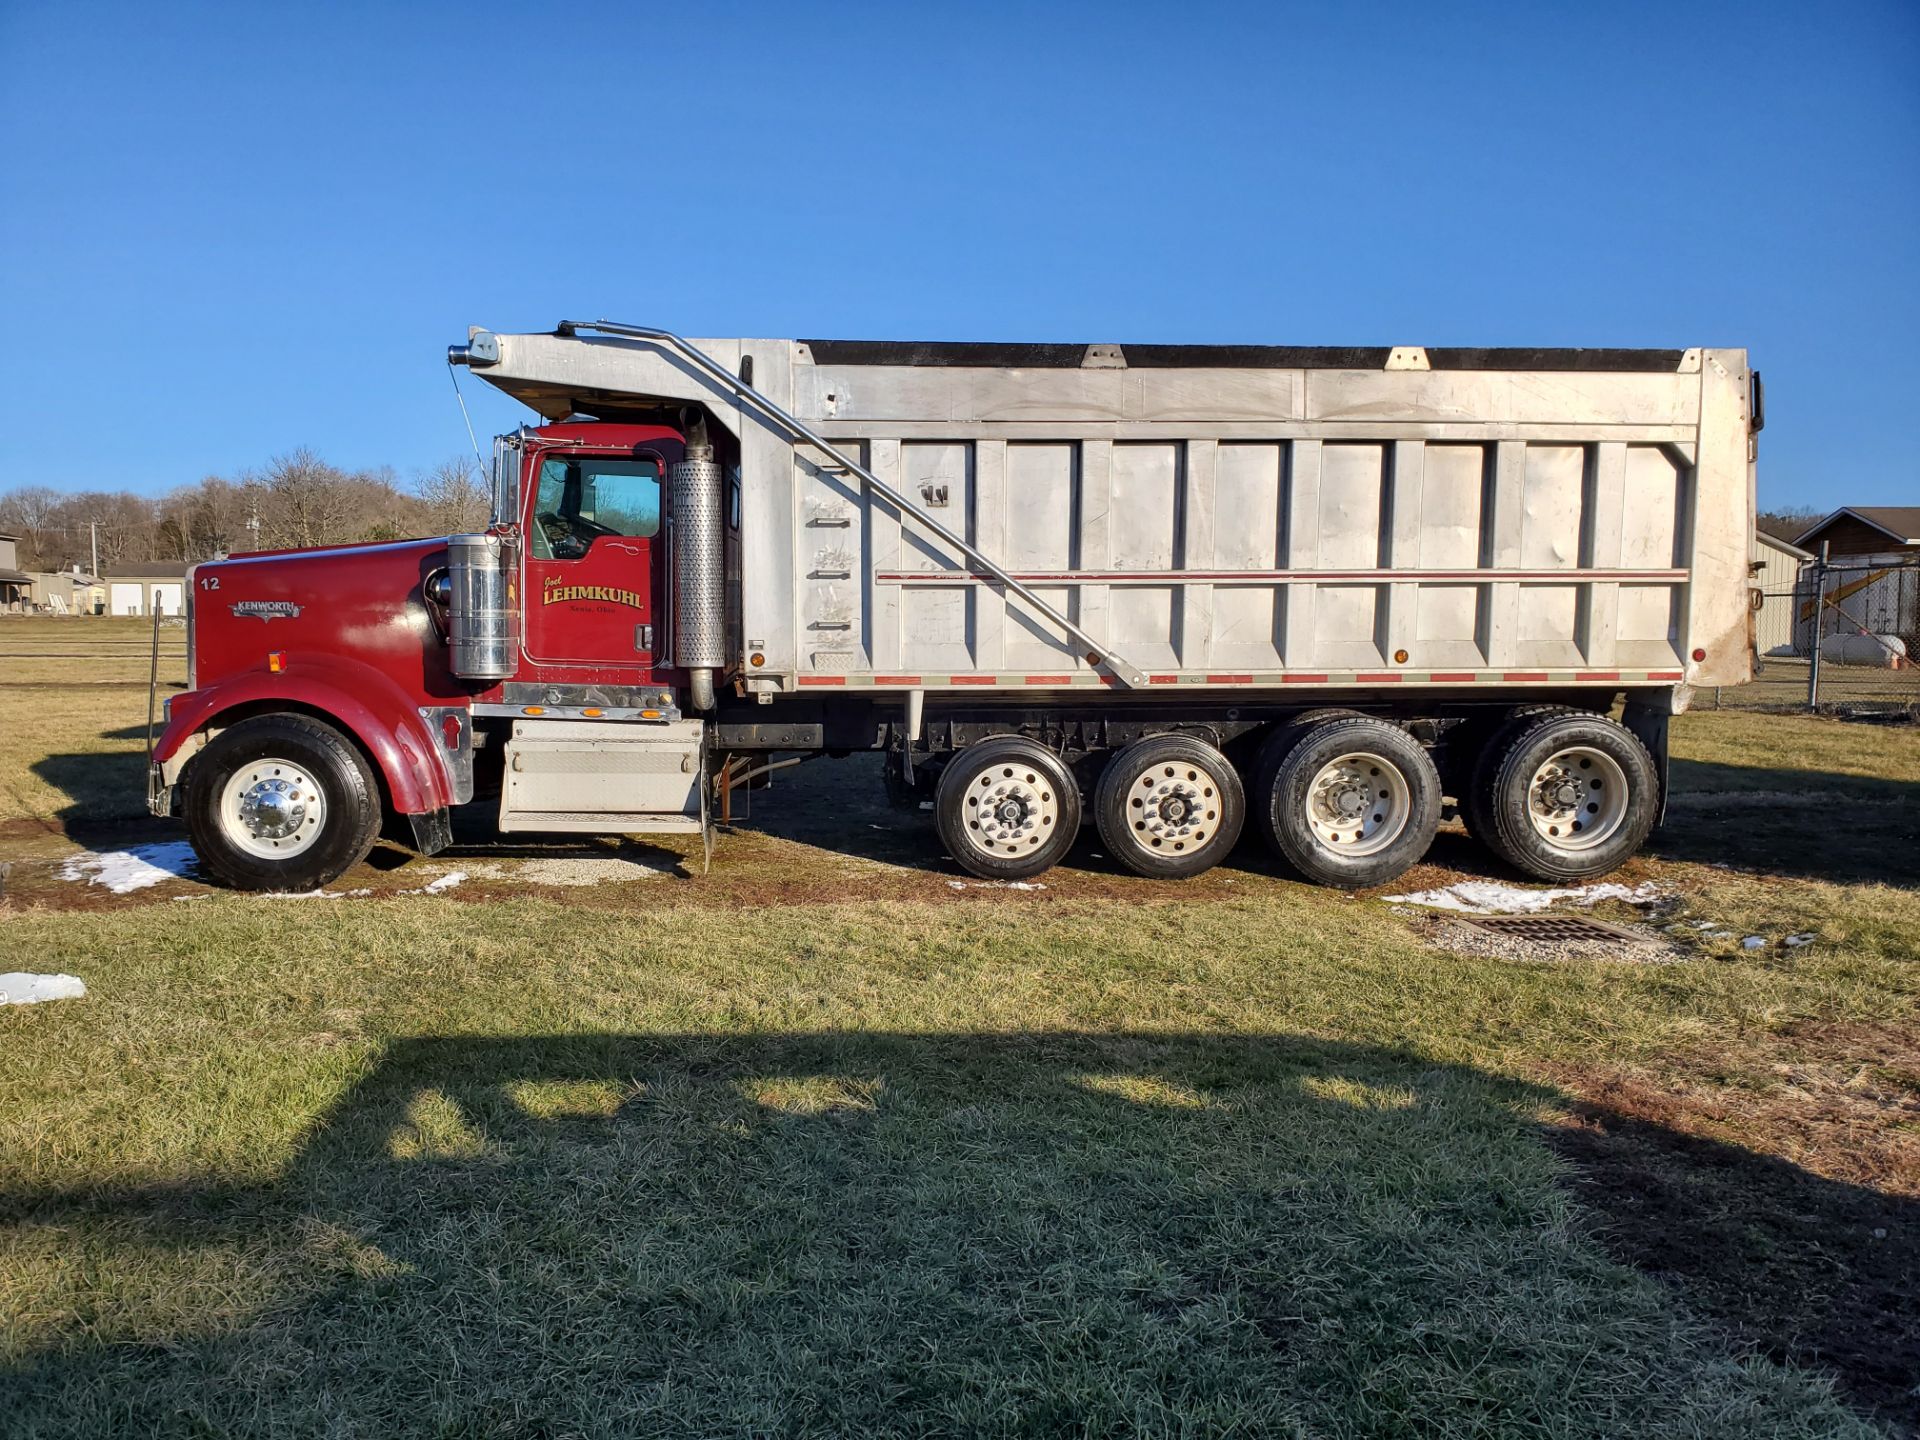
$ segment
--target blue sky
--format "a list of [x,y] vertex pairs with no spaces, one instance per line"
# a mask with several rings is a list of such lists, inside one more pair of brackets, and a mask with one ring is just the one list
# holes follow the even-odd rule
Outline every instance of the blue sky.
[[[1913,437],[1920,388],[1920,5],[1896,3],[1630,5],[591,5],[103,5],[0,2],[0,298],[8,329],[0,355],[0,483],[162,490],[308,444],[340,463],[415,470],[467,447],[442,355],[471,322],[511,331],[601,315],[716,335],[1374,344],[1747,345],[1768,380],[1762,504],[1920,503]],[[521,412],[465,380],[483,437]]]

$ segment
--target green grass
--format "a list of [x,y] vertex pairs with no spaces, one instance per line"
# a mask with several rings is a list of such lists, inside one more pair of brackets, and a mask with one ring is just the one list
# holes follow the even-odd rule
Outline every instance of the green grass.
[[[1790,1169],[1810,1215],[1866,1197],[1915,1229],[1916,1005],[1920,896],[1899,878],[1920,754],[1906,733],[1778,717],[1687,717],[1674,746],[1694,798],[1637,873],[1674,888],[1673,923],[1709,916],[1732,935],[1680,934],[1678,963],[1514,963],[1435,950],[1386,905],[1295,885],[1252,863],[1194,887],[1132,884],[1078,861],[1039,892],[951,891],[928,849],[851,824],[841,855],[769,834],[725,838],[712,876],[479,901],[393,893],[419,874],[355,872],[369,900],[269,900],[170,886],[110,903],[47,877],[59,840],[27,835],[0,941],[31,968],[82,974],[88,999],[0,1013],[0,1433],[566,1435],[915,1432],[1375,1435],[1831,1435],[1879,1433],[1867,1411],[1898,1391],[1843,1363],[1825,1329],[1760,1333],[1693,1280],[1763,1282],[1789,1255],[1699,1246],[1713,1274],[1636,1271],[1553,1141],[1576,1107],[1662,1100],[1661,1129],[1688,1145],[1644,1176],[1753,1214],[1757,1166]],[[19,702],[0,689],[0,794],[25,795],[24,815],[150,834],[100,766],[46,776],[47,753],[128,753],[143,691],[22,739]],[[1742,855],[1725,818],[1769,788],[1799,791],[1800,847],[1761,874],[1715,868]],[[1805,822],[1839,796],[1875,845],[1834,851]],[[1742,951],[1738,936],[1809,932],[1815,944]],[[1808,1284],[1845,1265],[1832,1233]]]

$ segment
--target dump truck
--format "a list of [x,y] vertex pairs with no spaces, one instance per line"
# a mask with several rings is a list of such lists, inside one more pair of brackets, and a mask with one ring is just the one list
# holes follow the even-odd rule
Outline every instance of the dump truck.
[[1557,882],[1606,874],[1640,847],[1664,809],[1668,723],[1696,691],[1750,678],[1755,440],[1763,421],[1761,382],[1741,349],[1564,349],[686,339],[663,329],[598,320],[518,335],[475,329],[447,357],[538,417],[493,444],[489,527],[456,537],[229,556],[190,571],[190,675],[150,750],[149,808],[184,821],[206,870],[244,890],[312,890],[359,862],[387,823],[429,855],[449,845],[455,809],[475,806],[502,833],[697,834],[707,850],[778,769],[814,757],[878,751],[888,794],[974,876],[1020,880],[1060,862],[1090,821],[1107,856],[1146,877],[1189,877],[1223,861],[1251,827],[1298,876],[1349,889],[1386,883],[1419,859],[1448,815],[1519,872]]

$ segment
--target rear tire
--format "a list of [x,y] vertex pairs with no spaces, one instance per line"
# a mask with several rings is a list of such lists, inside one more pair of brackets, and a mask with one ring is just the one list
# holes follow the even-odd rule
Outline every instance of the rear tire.
[[1201,741],[1177,734],[1146,737],[1115,754],[1104,769],[1095,794],[1095,818],[1108,854],[1137,874],[1154,878],[1186,878],[1206,871],[1227,857],[1238,840],[1244,822],[1245,800],[1239,777],[1225,755]]
[[222,731],[193,759],[187,779],[185,813],[190,838],[203,867],[219,881],[236,889],[259,892],[310,891],[330,883],[364,858],[378,833],[382,813],[377,779],[360,749],[332,726],[301,714],[272,714],[246,719]]
[[1077,837],[1083,810],[1078,782],[1063,761],[1038,743],[1015,735],[984,740],[951,757],[942,772],[934,799],[938,830],[952,858],[972,874],[988,880],[1020,880],[1045,872],[1065,856]]
[[1262,827],[1276,851],[1304,877],[1317,883],[1344,889],[1358,889],[1388,883],[1423,858],[1438,829],[1442,783],[1427,750],[1401,728],[1372,717],[1354,716],[1324,721],[1293,740],[1270,766],[1258,796]]
[[1540,715],[1510,728],[1489,750],[1474,784],[1472,831],[1497,857],[1531,877],[1548,881],[1586,880],[1610,873],[1638,850],[1659,816],[1658,775],[1652,758],[1635,735],[1608,717],[1579,712]]
[[1509,742],[1530,724],[1545,716],[1590,715],[1594,713],[1563,704],[1542,702],[1518,706],[1500,715],[1490,726],[1476,721],[1478,744],[1469,758],[1453,767],[1448,779],[1461,781],[1459,788],[1453,792],[1458,803],[1458,816],[1470,835],[1477,840],[1491,832],[1492,819],[1488,798],[1492,792],[1494,771]]

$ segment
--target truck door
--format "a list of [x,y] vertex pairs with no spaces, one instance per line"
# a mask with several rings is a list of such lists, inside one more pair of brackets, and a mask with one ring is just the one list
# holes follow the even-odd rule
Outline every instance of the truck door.
[[549,451],[538,456],[526,526],[524,649],[535,663],[651,669],[655,648],[653,550],[661,525],[661,461],[654,456],[601,456]]

